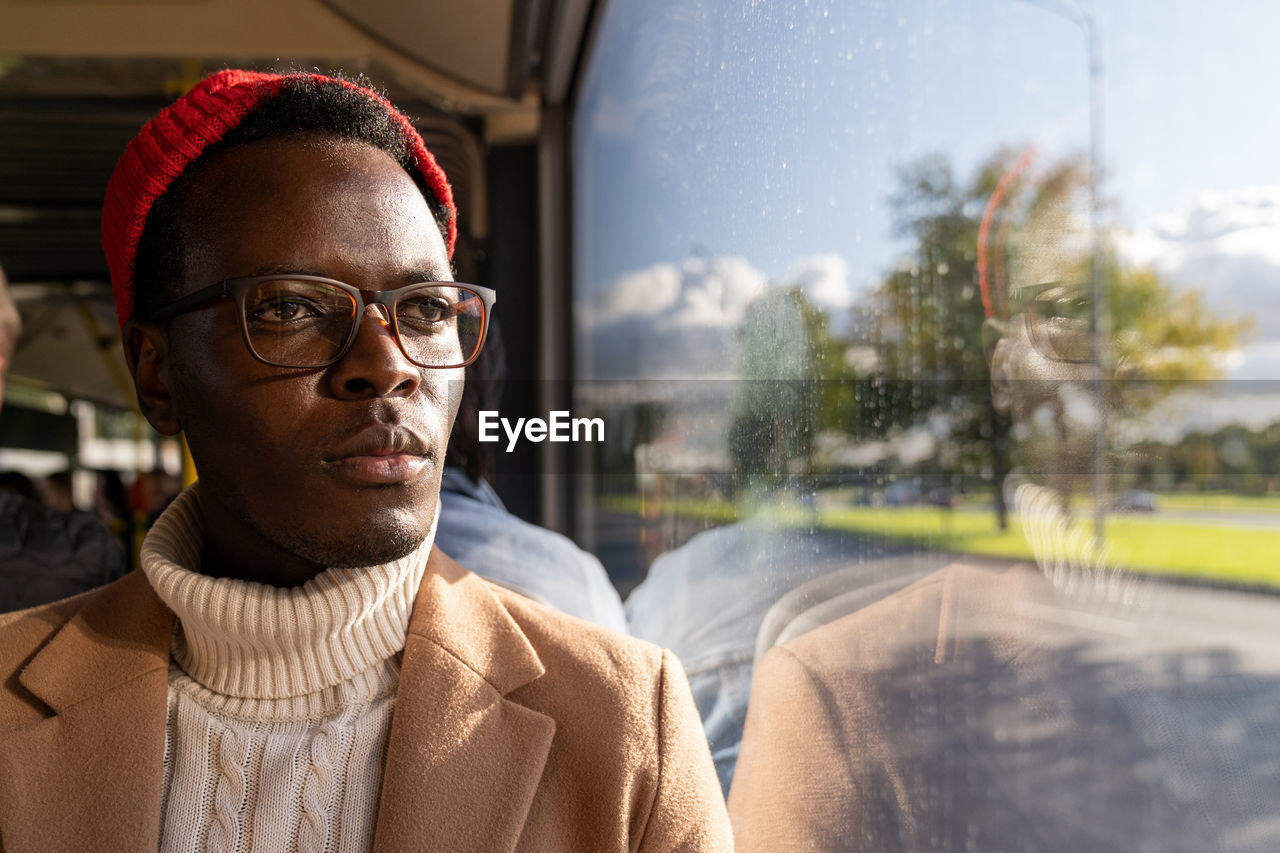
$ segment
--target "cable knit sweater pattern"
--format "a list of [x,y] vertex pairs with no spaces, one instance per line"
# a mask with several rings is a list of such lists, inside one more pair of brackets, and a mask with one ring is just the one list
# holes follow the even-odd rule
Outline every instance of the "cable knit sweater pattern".
[[404,559],[372,568],[327,570],[302,586],[284,589],[239,580],[209,577],[198,573],[202,541],[198,490],[183,492],[153,530],[142,553],[142,568],[157,594],[178,618],[169,675],[160,850],[223,853],[260,850],[361,851],[372,847],[384,760],[409,617],[434,536]]

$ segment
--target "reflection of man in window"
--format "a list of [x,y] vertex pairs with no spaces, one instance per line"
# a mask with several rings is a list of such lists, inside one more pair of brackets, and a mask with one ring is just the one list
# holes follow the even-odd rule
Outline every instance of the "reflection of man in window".
[[1032,210],[1010,233],[1008,311],[992,310],[986,338],[994,404],[1014,417],[1016,435],[1031,444],[1024,467],[1008,484],[1040,565],[966,559],[771,650],[757,671],[729,806],[740,850],[963,851],[1199,851],[1218,848],[1192,791],[1200,781],[1187,771],[1170,698],[1151,689],[1151,677],[1125,653],[1138,630],[1115,574],[1099,564],[1090,541],[1070,526],[1061,502],[1073,479],[1090,473],[1098,419],[1087,281],[1079,285],[1073,227],[1065,211]]

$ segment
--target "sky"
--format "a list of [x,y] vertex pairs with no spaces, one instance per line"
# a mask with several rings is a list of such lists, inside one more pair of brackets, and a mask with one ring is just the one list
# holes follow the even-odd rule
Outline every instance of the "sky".
[[[777,284],[801,283],[816,301],[834,311],[847,308],[891,270],[908,245],[894,233],[890,200],[898,167],[930,154],[944,155],[962,182],[997,148],[1036,145],[1040,164],[1087,152],[1095,133],[1101,137],[1108,225],[1123,258],[1154,267],[1178,286],[1203,288],[1214,309],[1260,314],[1257,336],[1231,362],[1232,378],[1280,378],[1280,310],[1280,211],[1280,115],[1269,109],[1280,58],[1272,43],[1280,25],[1280,3],[1116,0],[1095,6],[1101,61],[1102,122],[1091,124],[1089,56],[1082,28],[1069,18],[1070,4],[1047,0],[980,0],[865,2],[861,0],[610,0],[576,112],[574,139],[575,280],[585,375],[603,375],[646,346],[646,330],[665,329],[667,343],[633,362],[684,364],[685,371],[726,364],[728,342],[718,340],[740,321],[743,296]],[[700,350],[681,361],[672,350],[690,324],[719,331],[699,338]]]

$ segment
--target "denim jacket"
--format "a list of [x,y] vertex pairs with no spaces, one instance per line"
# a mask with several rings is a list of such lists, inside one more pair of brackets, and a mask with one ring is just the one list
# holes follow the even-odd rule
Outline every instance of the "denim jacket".
[[446,465],[441,486],[441,512],[434,543],[463,566],[485,578],[517,590],[572,615],[626,634],[627,624],[621,602],[601,563],[566,537],[527,522],[508,512],[488,482],[474,482],[460,469]]

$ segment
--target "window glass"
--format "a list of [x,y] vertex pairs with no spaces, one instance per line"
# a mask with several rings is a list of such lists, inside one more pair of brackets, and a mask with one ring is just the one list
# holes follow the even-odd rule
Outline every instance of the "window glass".
[[587,486],[578,493],[578,526],[626,595],[631,631],[677,651],[689,675],[741,843],[748,850],[857,838],[870,849],[1256,849],[1280,843],[1271,766],[1276,761],[1280,524],[1280,322],[1272,318],[1280,260],[1280,122],[1258,95],[1280,61],[1264,41],[1280,21],[1264,4],[997,2],[743,2],[611,0],[603,9],[573,121],[575,412],[604,418],[606,441],[581,447]]

